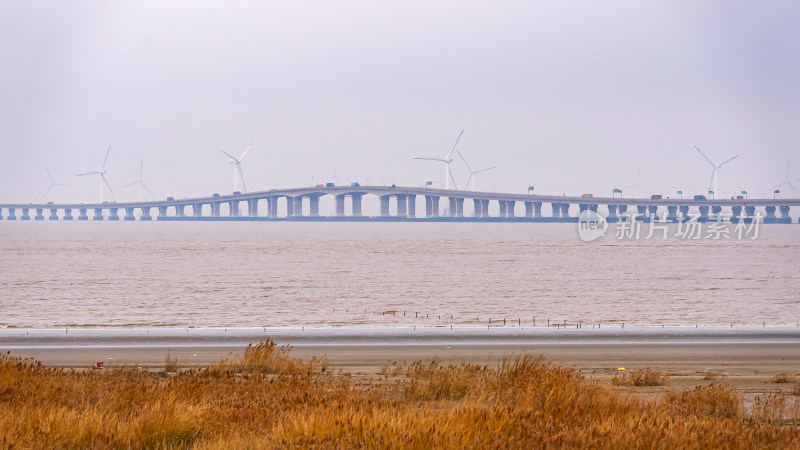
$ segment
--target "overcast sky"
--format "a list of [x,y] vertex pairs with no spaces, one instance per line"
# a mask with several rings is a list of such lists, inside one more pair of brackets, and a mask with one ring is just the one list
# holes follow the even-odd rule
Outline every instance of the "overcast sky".
[[[107,175],[118,200],[135,199],[137,190],[119,187],[138,178],[139,160],[144,157],[144,181],[159,196],[190,196],[233,191],[233,170],[220,150],[241,154],[251,139],[256,142],[242,164],[249,190],[307,185],[336,179],[336,183],[423,185],[427,179],[440,184],[443,170],[439,163],[413,160],[414,156],[444,157],[463,128],[459,148],[473,169],[498,166],[479,176],[478,189],[518,192],[533,184],[539,193],[610,195],[610,189],[634,184],[639,163],[643,193],[673,194],[677,188],[701,194],[707,187],[712,168],[692,147],[697,144],[715,162],[742,155],[718,172],[722,194],[765,191],[785,179],[787,159],[793,162],[792,178],[800,179],[800,3],[791,1],[684,1],[356,2],[46,1],[4,0],[0,8],[0,201],[36,201],[48,187],[47,164],[57,181],[72,185],[52,189],[48,200],[97,201],[98,179],[74,175],[98,169],[110,144]],[[460,160],[452,167],[460,188],[469,174]]]

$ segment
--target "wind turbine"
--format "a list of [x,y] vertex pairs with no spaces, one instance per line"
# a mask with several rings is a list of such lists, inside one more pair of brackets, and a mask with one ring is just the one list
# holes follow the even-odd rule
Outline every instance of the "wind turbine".
[[100,175],[100,202],[103,203],[103,191],[104,193],[103,185],[105,185],[113,195],[115,193],[107,181],[105,177],[106,172],[105,168],[111,146],[110,145],[105,156],[102,167],[97,171],[90,172],[78,174],[76,176],[96,175]]
[[139,184],[138,195],[138,201],[141,202],[142,200],[142,187],[146,190],[153,196],[154,196],[153,192],[143,183],[143,179],[142,175],[143,171],[143,159],[142,157],[140,164],[139,176],[138,179],[121,187],[122,190],[127,187],[135,184]]
[[241,156],[237,158],[226,152],[221,150],[221,152],[230,158],[229,162],[234,165],[234,191],[239,191],[238,184],[239,177],[241,178],[242,184],[242,191],[247,192],[243,174],[241,166],[241,161],[248,152],[252,146],[254,141],[252,139],[251,141]]
[[42,196],[42,198],[45,198],[52,188],[56,186],[69,186],[68,184],[60,183],[55,182],[48,167],[45,164],[45,167],[48,177],[50,181],[50,185]]
[[[800,193],[800,191],[792,184],[792,180],[790,174],[790,161],[787,160],[786,171],[786,179],[780,183],[776,184],[772,189],[773,191],[781,186],[786,185],[790,187],[794,191]],[[795,181],[800,181],[799,179]]]
[[[470,174],[465,183],[465,189],[468,185],[470,190],[475,191],[475,175],[479,173],[485,172],[497,168],[494,166],[478,170],[477,171],[473,171],[459,150],[456,150],[459,156],[464,163],[470,173]],[[469,184],[471,180],[471,185]]]
[[[717,192],[717,171],[726,164],[741,155],[737,155],[730,158],[718,165],[714,164],[697,146],[693,146],[708,162],[713,168],[709,185],[709,189],[713,194],[713,198],[716,198]],[[712,184],[713,186],[713,192],[712,189]]]
[[450,189],[450,182],[452,181],[454,190],[458,189],[455,181],[453,177],[450,165],[455,160],[452,158],[452,154],[456,149],[456,147],[464,130],[462,129],[452,148],[444,158],[438,158],[416,157],[412,159],[436,161],[444,163],[444,167],[445,173],[444,172],[445,182],[445,189]]
[[640,184],[640,179],[641,165],[640,163],[637,167],[636,180],[634,184],[623,188],[625,190],[631,189],[635,188],[640,194],[642,191]]

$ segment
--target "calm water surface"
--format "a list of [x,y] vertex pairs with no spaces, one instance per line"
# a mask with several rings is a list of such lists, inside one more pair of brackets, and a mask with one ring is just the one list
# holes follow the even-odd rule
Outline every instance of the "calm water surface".
[[181,223],[1,222],[0,228],[0,327],[196,327],[306,326],[319,327],[473,325],[501,324],[504,317],[509,325],[545,325],[546,321],[614,325],[794,325],[800,321],[800,225],[762,225],[758,240],[659,240],[619,241],[610,236],[588,244],[579,240],[576,224],[374,223]]

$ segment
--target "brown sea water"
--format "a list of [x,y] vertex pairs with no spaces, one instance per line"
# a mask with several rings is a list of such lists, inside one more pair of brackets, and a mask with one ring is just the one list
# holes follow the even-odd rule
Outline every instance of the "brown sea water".
[[453,223],[153,222],[0,222],[0,327],[249,327],[253,326],[328,327],[486,326],[490,317],[495,324],[545,325],[546,321],[606,325],[794,325],[800,322],[800,225],[762,225],[757,239],[685,240],[671,236],[668,240],[616,240],[611,232],[603,239],[587,243],[578,239],[577,224],[485,223]]

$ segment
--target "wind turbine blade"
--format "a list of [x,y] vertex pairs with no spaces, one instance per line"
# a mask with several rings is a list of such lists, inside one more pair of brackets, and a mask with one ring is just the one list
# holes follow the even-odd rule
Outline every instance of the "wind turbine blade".
[[493,166],[494,167],[491,167],[479,170],[473,173],[476,174],[477,174],[491,170],[497,168]]
[[142,182],[140,182],[141,186],[146,190],[152,195],[154,195],[152,191]]
[[53,184],[51,184],[47,189],[42,196],[43,198],[47,196],[48,192],[49,193],[53,186]]
[[83,173],[77,174],[74,176],[84,176],[89,175],[100,174],[100,172],[86,172],[88,173]]
[[471,173],[467,179],[465,183],[465,189],[469,189],[470,183],[474,175],[474,173]]
[[456,150],[456,147],[462,135],[463,135],[464,129],[462,129],[455,142],[450,152],[447,154],[446,159],[450,159],[453,152],[454,151]]
[[473,172],[471,168],[459,150],[456,150],[456,151],[461,159],[464,163],[470,173],[472,174]]
[[102,179],[102,180],[108,188],[112,194],[113,196],[114,192],[110,185],[103,174],[100,174]]
[[222,153],[226,155],[234,162],[238,164],[239,162],[239,160],[228,153],[224,151],[221,151]]
[[237,166],[240,178],[242,185],[242,190],[245,194],[247,191],[247,190],[244,177],[243,174],[241,164],[237,164]]
[[140,162],[139,180],[143,179],[142,178],[143,168],[143,157]]
[[[45,167],[45,168],[49,178],[51,185],[54,181],[53,178],[46,164]],[[788,176],[787,177],[788,179]]]
[[737,155],[731,158],[730,158],[717,166],[717,168],[720,168],[727,163],[735,159],[741,155]]
[[442,162],[447,163],[449,159],[434,158],[416,157],[412,159],[419,160],[426,160]]
[[717,167],[716,166],[701,150],[696,146],[693,147],[708,161],[709,165],[710,163],[713,167]]
[[251,141],[248,145],[246,149],[239,159],[239,161],[241,161],[251,148],[253,144],[254,141],[252,139]]
[[101,170],[104,170],[107,162],[108,156],[109,155],[111,146],[109,146],[107,150],[107,152],[104,159],[103,164],[101,168]]
[[120,187],[120,189],[123,189],[132,185],[139,183],[139,181],[138,180],[127,184]]

